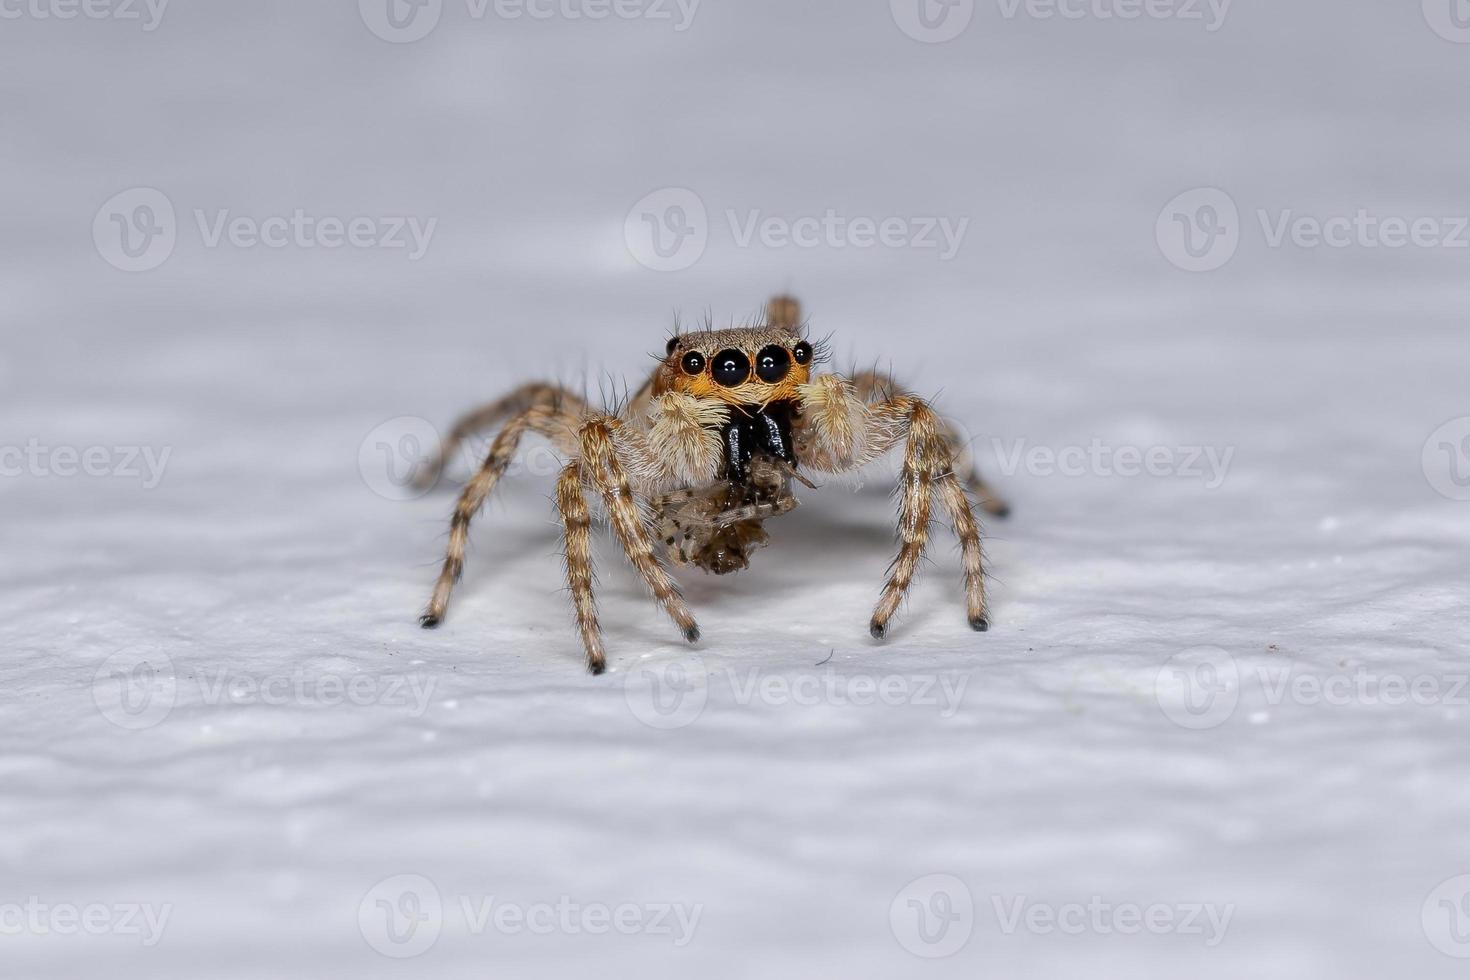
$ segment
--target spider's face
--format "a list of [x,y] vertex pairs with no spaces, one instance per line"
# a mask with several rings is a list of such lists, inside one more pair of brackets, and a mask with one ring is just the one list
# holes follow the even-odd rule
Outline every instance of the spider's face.
[[659,374],[659,390],[681,392],[700,398],[719,400],[732,405],[754,407],[797,398],[797,388],[810,380],[815,354],[812,344],[787,331],[767,329],[704,331],[673,338],[669,341],[666,358]]

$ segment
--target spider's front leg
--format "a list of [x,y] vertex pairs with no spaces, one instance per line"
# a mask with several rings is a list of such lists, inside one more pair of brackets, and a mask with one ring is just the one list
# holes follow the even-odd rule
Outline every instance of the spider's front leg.
[[827,374],[802,387],[803,430],[797,440],[797,452],[802,464],[816,471],[836,473],[856,469],[871,462],[902,441],[905,457],[900,478],[899,533],[902,544],[869,625],[875,639],[885,636],[890,621],[906,595],[922,559],[928,537],[932,500],[936,495],[948,515],[961,544],[968,620],[977,632],[989,629],[980,531],[964,489],[954,473],[953,449],[945,436],[943,421],[925,401],[907,393],[896,394],[874,403],[865,402],[849,379]]
[[579,431],[580,455],[563,470],[557,486],[557,502],[565,530],[567,579],[590,672],[598,675],[605,670],[606,659],[596,610],[590,540],[591,517],[585,499],[586,491],[594,492],[602,499],[608,520],[627,557],[656,600],[692,644],[699,639],[699,628],[679,589],[658,558],[649,525],[651,516],[647,498],[634,487],[659,488],[711,480],[724,459],[717,430],[726,409],[685,395],[667,394],[652,400],[649,430],[639,431],[622,418],[605,415],[586,416]]
[[[950,448],[956,477],[974,493],[981,509],[992,516],[1003,518],[1008,517],[1012,508],[980,473],[970,444],[959,435],[959,430],[953,421],[940,417],[939,424],[941,436]],[[890,375],[874,370],[857,372],[851,379],[859,397],[869,404],[878,403],[903,390]]]

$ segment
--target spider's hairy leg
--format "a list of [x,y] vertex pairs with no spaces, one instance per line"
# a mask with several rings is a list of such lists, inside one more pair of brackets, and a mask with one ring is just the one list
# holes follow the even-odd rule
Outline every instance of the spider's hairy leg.
[[556,502],[564,529],[566,574],[589,671],[595,675],[605,672],[606,661],[593,590],[593,571],[591,547],[591,519],[584,494],[581,463],[574,461],[563,469],[556,486]]
[[647,446],[639,446],[639,435],[624,430],[622,419],[603,415],[593,415],[585,419],[580,430],[582,471],[585,480],[602,497],[610,523],[627,557],[657,601],[691,644],[699,639],[699,628],[677,585],[660,562],[644,519],[644,507],[634,492],[627,469],[619,453],[619,442],[625,442],[626,456],[647,466]]
[[905,458],[900,480],[900,533],[904,543],[872,618],[869,631],[878,639],[886,634],[889,621],[905,597],[928,540],[929,496],[934,491],[948,514],[961,545],[966,593],[967,619],[974,630],[985,632],[989,627],[980,531],[963,488],[953,470],[953,452],[942,431],[942,420],[926,402],[913,396],[899,395],[873,406],[875,416],[889,418],[906,430]]
[[[413,480],[421,488],[434,486],[463,443],[472,436],[532,407],[538,406],[576,418],[589,410],[582,398],[564,387],[542,382],[533,382],[519,387],[503,397],[469,412],[457,420],[436,456],[427,462]],[[546,433],[562,450],[569,451],[575,448],[564,432]]]
[[547,404],[532,404],[510,419],[494,440],[487,456],[477,473],[462,490],[451,520],[449,540],[443,566],[420,624],[425,628],[436,628],[444,618],[452,591],[462,574],[470,524],[512,461],[526,431],[536,431],[556,441],[565,442],[569,433],[575,431],[576,417]]
[[904,599],[921,562],[928,538],[932,499],[936,496],[950,518],[961,544],[966,590],[967,617],[974,630],[985,631],[988,625],[980,531],[963,488],[953,470],[953,452],[943,433],[942,420],[925,401],[911,395],[895,395],[873,404],[861,400],[853,383],[836,376],[823,376],[803,388],[803,411],[809,427],[797,445],[806,453],[802,461],[813,469],[834,472],[858,468],[901,441],[906,449],[899,487],[899,531],[901,546],[870,622],[870,632],[879,639],[885,635],[890,621]]
[[[982,510],[995,517],[1006,518],[1010,513],[1011,507],[979,472],[971,446],[960,435],[957,426],[951,421],[941,417],[939,421],[940,434],[948,445],[954,462],[953,468],[958,479],[974,493]],[[867,370],[853,374],[853,383],[858,396],[868,403],[878,403],[904,390],[889,374],[875,370]]]

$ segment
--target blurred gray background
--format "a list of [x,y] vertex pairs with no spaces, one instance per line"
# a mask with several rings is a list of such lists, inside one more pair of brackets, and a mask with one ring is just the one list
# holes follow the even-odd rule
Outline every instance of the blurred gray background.
[[[841,0],[290,2],[0,0],[0,581],[0,926],[0,957],[22,976],[239,976],[562,975],[582,962],[645,975],[773,975],[1452,976],[1470,948],[1464,697],[1470,426],[1466,418],[1470,6],[1462,1]],[[741,320],[782,289],[799,294],[839,368],[880,363],[957,417],[1017,514],[988,528],[996,626],[983,639],[965,629],[947,530],[893,640],[872,645],[864,623],[894,546],[882,472],[859,494],[823,488],[736,580],[683,576],[707,637],[698,654],[713,678],[965,677],[959,711],[776,703],[712,678],[704,714],[672,733],[644,724],[629,677],[686,654],[607,545],[598,550],[612,675],[585,678],[561,587],[546,457],[532,456],[477,525],[469,571],[442,632],[417,631],[453,497],[404,493],[401,468],[460,412],[522,381],[545,376],[609,396],[642,380],[675,320]],[[517,902],[682,903],[703,909],[693,940],[476,929],[459,897]],[[1111,904],[1231,907],[1225,936],[1004,928],[1015,898],[1053,910],[1097,897]],[[210,680],[297,677],[413,677],[433,682],[430,702],[330,708],[312,693],[210,699]],[[1231,714],[1183,724],[1155,683],[1170,659],[1202,646],[1231,671]],[[1407,706],[1356,692],[1334,706],[1251,681],[1280,673],[1429,680],[1436,696]],[[157,943],[117,926],[78,936],[5,910],[98,904],[170,910]],[[401,946],[373,916],[419,910],[391,883],[406,874],[443,898],[429,947]],[[166,679],[171,711],[135,725],[106,706],[112,677]],[[948,949],[913,932],[910,910],[954,911],[956,879],[971,900]],[[1076,454],[1098,444],[1110,455],[1069,474],[1025,453]],[[1119,472],[1117,451],[1167,453],[1161,473]],[[1193,475],[1183,461],[1209,449],[1224,467]]]

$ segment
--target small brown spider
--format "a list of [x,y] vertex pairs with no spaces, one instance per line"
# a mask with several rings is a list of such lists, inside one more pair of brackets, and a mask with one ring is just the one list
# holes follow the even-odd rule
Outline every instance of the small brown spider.
[[878,373],[813,375],[822,353],[807,340],[797,301],[780,296],[769,303],[763,326],[676,334],[652,376],[621,412],[601,413],[563,387],[541,383],[527,385],[461,419],[423,477],[432,484],[462,442],[475,433],[504,421],[484,463],[462,491],[452,519],[446,560],[420,625],[433,629],[443,620],[453,587],[462,574],[470,523],[503,475],[527,430],[544,436],[569,459],[557,482],[556,502],[564,529],[567,578],[590,672],[600,675],[607,665],[593,591],[589,492],[600,498],[611,526],[631,564],[688,641],[698,641],[698,625],[656,551],[660,540],[670,561],[724,574],[748,567],[750,554],[768,541],[763,522],[797,507],[792,481],[812,487],[800,470],[829,474],[857,470],[903,442],[898,529],[902,543],[871,620],[870,633],[881,639],[908,590],[927,543],[932,500],[936,496],[961,542],[968,620],[977,632],[988,628],[980,532],[964,488],[973,488],[987,513],[1004,517],[1008,508],[980,477],[955,429],[922,400],[900,390]]

